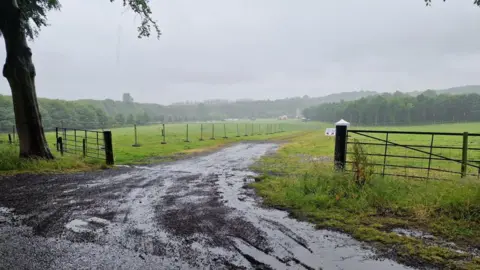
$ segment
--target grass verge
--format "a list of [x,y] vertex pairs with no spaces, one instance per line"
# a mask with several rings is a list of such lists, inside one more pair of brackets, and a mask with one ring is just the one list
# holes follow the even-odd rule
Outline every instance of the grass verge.
[[[371,178],[361,186],[352,175],[335,173],[331,170],[333,163],[331,158],[333,151],[331,139],[324,137],[318,133],[311,133],[300,137],[284,145],[277,154],[264,158],[253,167],[260,173],[259,181],[253,184],[260,196],[264,197],[264,202],[268,205],[290,211],[293,216],[313,222],[319,227],[345,232],[360,240],[372,243],[381,254],[412,266],[428,265],[448,269],[480,269],[480,181],[476,179],[454,179],[447,181],[428,181],[375,177]],[[400,233],[409,228],[410,236]],[[424,234],[414,236],[420,232]]]
[[0,175],[12,175],[22,173],[61,173],[84,171],[90,171],[105,168],[104,162],[97,160],[86,160],[82,159],[77,156],[70,156],[58,157],[54,160],[38,160],[34,159],[26,160],[19,157],[18,147],[10,145],[2,145],[0,148]]

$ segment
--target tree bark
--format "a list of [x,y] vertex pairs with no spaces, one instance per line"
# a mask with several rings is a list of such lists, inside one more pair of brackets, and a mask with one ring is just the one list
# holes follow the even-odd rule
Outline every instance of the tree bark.
[[12,93],[13,104],[16,124],[20,146],[20,157],[27,158],[35,158],[52,159],[54,158],[47,144],[45,137],[37,100],[35,85],[35,69],[32,60],[32,54],[31,50],[28,46],[22,19],[21,13],[16,0],[0,0],[0,30],[5,41],[6,49],[6,61],[3,70],[3,76],[8,80]]

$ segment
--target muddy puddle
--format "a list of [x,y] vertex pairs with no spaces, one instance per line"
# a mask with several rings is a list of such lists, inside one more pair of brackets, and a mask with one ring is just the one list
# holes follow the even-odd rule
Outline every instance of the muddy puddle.
[[166,164],[122,169],[114,172],[81,174],[62,176],[25,176],[2,179],[0,187],[4,192],[0,196],[0,269],[347,269],[410,269],[387,259],[379,259],[371,249],[348,236],[339,233],[316,229],[310,224],[289,218],[286,212],[263,208],[251,190],[244,187],[252,180],[254,175],[248,168],[256,159],[277,148],[275,144],[245,144],[236,145],[211,154]]

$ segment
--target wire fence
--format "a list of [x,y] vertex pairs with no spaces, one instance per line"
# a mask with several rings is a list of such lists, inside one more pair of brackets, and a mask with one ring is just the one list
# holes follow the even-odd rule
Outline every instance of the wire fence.
[[403,131],[369,130],[352,129],[348,131],[346,157],[347,170],[358,174],[359,166],[359,149],[354,147],[362,147],[362,154],[368,157],[367,164],[373,168],[373,173],[385,176],[399,176],[409,178],[434,179],[449,179],[453,176],[471,176],[480,177],[480,134],[474,133],[425,132]]
[[114,164],[113,155],[113,149],[111,135],[111,131],[104,131],[86,130],[62,128],[56,128],[55,133],[56,142],[55,146],[57,151],[64,155],[64,153],[68,153],[76,155],[80,155],[84,158],[96,159],[101,160],[105,160],[107,164]]

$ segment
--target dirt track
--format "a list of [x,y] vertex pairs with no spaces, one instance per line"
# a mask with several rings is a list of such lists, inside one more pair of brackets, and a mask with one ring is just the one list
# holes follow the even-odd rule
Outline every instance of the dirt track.
[[252,178],[253,173],[247,169],[257,158],[276,148],[275,144],[239,144],[211,154],[157,166],[128,168],[97,173],[49,176],[16,176],[0,180],[0,269],[255,269],[408,269],[389,260],[377,260],[375,254],[350,237],[338,233],[314,229],[312,225],[291,219],[286,212],[262,208],[251,190],[244,187]]

